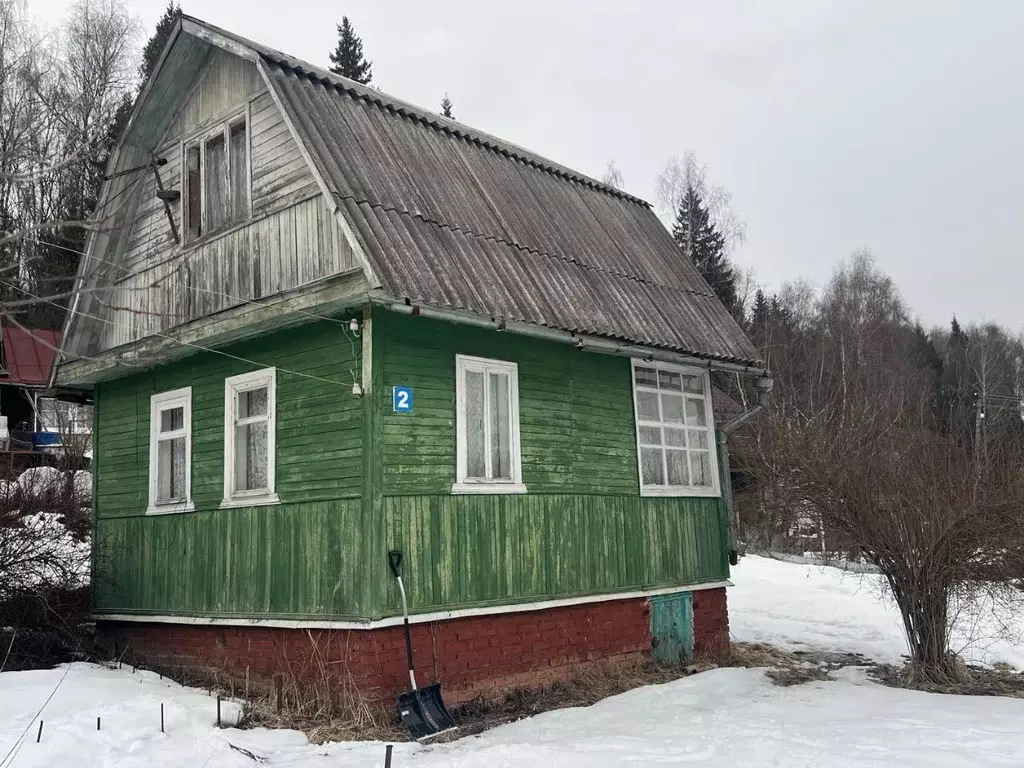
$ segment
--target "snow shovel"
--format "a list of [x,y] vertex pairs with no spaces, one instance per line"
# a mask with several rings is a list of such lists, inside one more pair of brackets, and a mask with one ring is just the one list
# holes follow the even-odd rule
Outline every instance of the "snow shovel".
[[443,701],[440,682],[422,688],[418,688],[415,676],[408,607],[403,581],[403,552],[393,549],[388,554],[390,568],[397,581],[401,597],[404,621],[404,630],[410,680],[412,689],[400,695],[397,701],[397,709],[402,723],[412,737],[418,741],[425,741],[457,728]]

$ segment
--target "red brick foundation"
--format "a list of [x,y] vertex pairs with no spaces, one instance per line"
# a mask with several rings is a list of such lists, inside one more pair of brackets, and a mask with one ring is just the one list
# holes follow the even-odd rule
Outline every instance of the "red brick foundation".
[[[589,665],[645,659],[651,648],[649,604],[645,598],[592,603],[525,612],[474,617],[412,625],[412,634],[419,684],[442,680],[447,703],[500,696],[515,688],[542,686],[567,679]],[[335,685],[350,684],[370,700],[386,702],[409,687],[402,626],[368,630],[317,630],[99,621],[96,633],[109,650],[154,667],[182,667],[199,672],[269,684],[278,673],[290,680],[322,681],[327,674]],[[728,650],[728,623],[724,588],[694,592],[694,655],[715,658]]]

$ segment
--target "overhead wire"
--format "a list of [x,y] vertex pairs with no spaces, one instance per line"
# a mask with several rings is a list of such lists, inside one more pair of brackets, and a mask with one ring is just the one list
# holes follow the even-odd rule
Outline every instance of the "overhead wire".
[[[149,334],[166,340],[174,344],[207,352],[252,365],[258,368],[266,368],[267,364],[207,346],[183,341],[159,332]],[[341,387],[351,386],[344,382],[277,366],[275,367],[284,373],[302,378],[314,380]],[[62,307],[57,303],[36,295],[25,289],[0,279],[0,284],[16,289],[33,299],[57,307]],[[131,329],[131,325],[80,311],[75,314],[100,322]]]

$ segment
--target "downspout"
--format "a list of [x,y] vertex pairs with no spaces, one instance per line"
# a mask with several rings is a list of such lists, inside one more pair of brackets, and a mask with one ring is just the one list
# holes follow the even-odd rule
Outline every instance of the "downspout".
[[758,415],[764,409],[767,397],[773,386],[774,380],[767,376],[761,376],[753,382],[758,394],[758,401],[755,406],[737,416],[718,429],[717,434],[722,471],[723,498],[725,502],[729,531],[729,565],[735,566],[738,562],[737,532],[739,524],[738,515],[733,501],[728,440],[731,434]]

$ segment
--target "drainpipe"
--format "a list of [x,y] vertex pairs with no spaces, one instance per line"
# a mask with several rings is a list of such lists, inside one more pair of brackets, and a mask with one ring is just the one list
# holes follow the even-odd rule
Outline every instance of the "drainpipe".
[[758,402],[754,407],[742,413],[718,429],[717,434],[722,467],[724,497],[729,527],[729,560],[732,567],[738,564],[737,534],[739,522],[733,499],[731,480],[728,438],[737,430],[755,417],[764,409],[767,397],[773,386],[773,379],[767,376],[761,376],[754,381]]

